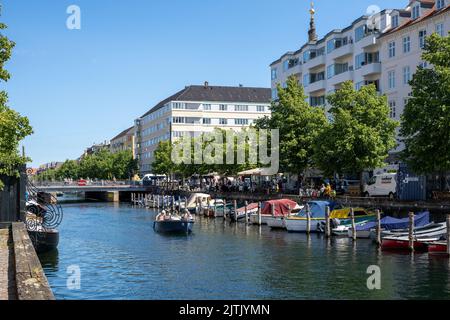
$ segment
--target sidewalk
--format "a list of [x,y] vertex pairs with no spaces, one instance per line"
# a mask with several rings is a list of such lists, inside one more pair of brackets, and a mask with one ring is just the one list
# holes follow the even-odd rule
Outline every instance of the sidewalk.
[[11,295],[12,290],[9,289],[13,287],[14,283],[12,275],[10,269],[11,247],[9,243],[9,229],[0,229],[0,300],[9,300],[15,297]]

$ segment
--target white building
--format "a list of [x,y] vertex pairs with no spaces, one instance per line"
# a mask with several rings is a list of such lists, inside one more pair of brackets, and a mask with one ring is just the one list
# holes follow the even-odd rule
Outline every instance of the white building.
[[183,136],[197,136],[205,132],[211,132],[217,127],[236,130],[249,126],[257,119],[264,116],[270,116],[270,88],[233,87],[211,86],[206,82],[203,86],[188,86],[175,94],[159,103],[143,116],[135,121],[137,152],[139,158],[141,174],[151,173],[151,165],[154,160],[154,152],[157,148],[160,141],[174,140]]
[[318,41],[315,30],[314,17],[315,11],[311,8],[311,20],[309,32],[309,42],[296,51],[287,53],[271,64],[272,98],[277,99],[277,84],[285,85],[287,78],[291,75],[295,75],[303,85],[310,104],[314,106],[326,105],[325,96],[340,88],[341,83],[349,80],[353,81],[357,89],[366,84],[374,83],[380,93],[387,95],[391,110],[391,117],[399,120],[411,89],[408,82],[412,77],[419,65],[423,64],[421,57],[424,36],[437,32],[442,35],[446,35],[449,30],[449,0],[415,0],[410,2],[405,9],[387,9],[371,16],[362,16],[345,28],[333,30]]

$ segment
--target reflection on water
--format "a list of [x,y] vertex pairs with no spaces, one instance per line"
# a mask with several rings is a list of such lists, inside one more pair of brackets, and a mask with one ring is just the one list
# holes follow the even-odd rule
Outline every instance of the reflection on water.
[[[370,240],[359,240],[355,243],[349,238],[335,238],[328,240],[321,235],[290,234],[282,231],[271,231],[266,227],[247,226],[243,224],[230,224],[220,219],[199,219],[194,227],[194,234],[187,236],[176,236],[156,234],[151,227],[156,212],[111,204],[68,204],[64,206],[65,218],[60,228],[61,234],[59,250],[40,257],[49,280],[57,299],[290,299],[414,299],[419,298],[450,299],[449,262],[448,258],[432,257],[427,254],[405,254],[380,252]],[[366,271],[370,265],[380,265],[382,273],[382,291],[368,291],[366,284],[368,276]],[[66,286],[69,266],[78,265],[81,271],[81,290],[70,291]]]

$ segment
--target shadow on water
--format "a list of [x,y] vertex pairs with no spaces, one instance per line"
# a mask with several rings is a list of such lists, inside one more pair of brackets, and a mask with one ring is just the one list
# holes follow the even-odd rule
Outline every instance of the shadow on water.
[[58,249],[54,249],[54,250],[45,253],[39,254],[39,259],[44,269],[54,272],[58,272],[59,260],[59,253]]

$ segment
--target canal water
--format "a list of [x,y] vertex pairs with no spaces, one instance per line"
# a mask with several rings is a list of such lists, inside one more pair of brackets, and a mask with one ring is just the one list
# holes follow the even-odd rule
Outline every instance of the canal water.
[[[228,299],[235,300],[266,299],[450,299],[450,263],[448,258],[423,254],[380,253],[370,240],[358,240],[355,245],[348,238],[335,238],[329,241],[318,235],[291,234],[281,231],[272,231],[266,227],[229,224],[220,219],[198,219],[191,236],[172,236],[157,234],[151,229],[156,212],[124,205],[97,203],[63,205],[64,219],[60,227],[61,237],[58,251],[40,256],[46,274],[57,299]],[[367,268],[372,265],[379,266],[381,271],[381,290],[368,290],[367,285]],[[80,289],[74,288],[72,270],[80,269]]]

